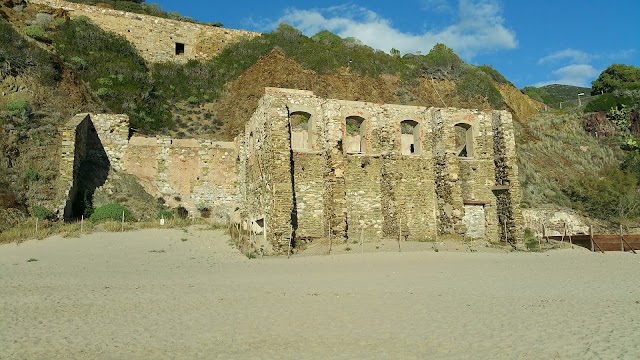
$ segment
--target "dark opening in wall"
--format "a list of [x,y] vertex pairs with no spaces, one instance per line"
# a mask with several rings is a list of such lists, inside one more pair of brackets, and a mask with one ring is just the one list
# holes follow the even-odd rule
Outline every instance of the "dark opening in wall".
[[471,125],[462,123],[454,125],[455,139],[455,150],[458,157],[467,158],[473,157],[473,129]]
[[69,192],[64,212],[64,217],[65,221],[71,221],[79,219],[83,216],[88,217],[92,213],[93,205],[93,197],[95,190],[106,183],[110,168],[110,162],[91,119],[88,117],[76,127],[74,160],[73,181],[73,185]]
[[175,45],[175,55],[183,55],[185,52],[185,44],[183,43],[176,42]]
[[420,140],[420,127],[418,122],[411,120],[405,120],[400,123],[401,131],[401,140],[400,142],[402,155],[421,155]]
[[365,146],[365,142],[366,130],[365,121],[362,117],[356,116],[350,116],[345,119],[345,142],[347,145],[347,153],[364,153]]
[[291,146],[293,150],[310,150],[312,142],[311,126],[312,118],[311,114],[301,111],[289,113],[289,119],[291,130]]

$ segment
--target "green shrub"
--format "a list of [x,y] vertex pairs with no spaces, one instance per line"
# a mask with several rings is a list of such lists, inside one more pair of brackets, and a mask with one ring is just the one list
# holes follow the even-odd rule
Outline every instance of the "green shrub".
[[103,98],[107,96],[111,93],[110,89],[106,88],[99,88],[96,92],[96,93],[99,97]]
[[468,68],[463,71],[463,74],[457,84],[457,93],[463,97],[470,100],[477,96],[481,96],[487,99],[492,108],[497,109],[502,108],[504,101],[501,94],[489,76],[482,71],[475,68]]
[[40,176],[39,173],[31,169],[28,169],[26,173],[26,177],[31,181],[36,181],[40,180]]
[[498,71],[489,65],[482,65],[477,67],[480,70],[488,75],[496,82],[502,84],[506,84],[510,85],[514,85],[509,81]]
[[31,109],[30,103],[24,100],[15,100],[9,102],[5,104],[5,109],[12,112],[17,113],[21,113],[25,112],[30,113]]
[[93,91],[102,98],[110,112],[129,114],[132,127],[138,129],[143,133],[149,133],[168,128],[173,125],[172,116],[168,108],[165,97],[157,93],[144,60],[133,46],[122,36],[104,31],[89,21],[75,19],[59,26],[56,31],[53,42],[55,47],[77,72],[82,79],[88,83]]
[[49,220],[54,218],[55,214],[54,213],[43,206],[35,206],[32,210],[31,212],[32,216],[42,220]]
[[122,221],[123,213],[125,221],[133,221],[133,216],[129,209],[122,205],[118,204],[105,204],[95,209],[91,215],[89,219],[93,222],[98,223],[109,221]]
[[174,215],[174,214],[172,211],[168,210],[161,210],[157,213],[156,218],[159,219],[173,219]]
[[194,105],[199,103],[199,101],[198,97],[194,96],[190,96],[187,100],[190,104]]
[[44,30],[38,25],[28,25],[30,26],[26,26],[23,30],[26,35],[39,41],[45,42],[49,42],[50,40],[45,30]]
[[82,58],[77,56],[74,56],[69,59],[69,63],[73,69],[77,70],[85,70],[87,66],[87,63]]
[[634,174],[623,171],[615,166],[611,166],[604,169],[599,174],[586,174],[576,177],[569,185],[566,191],[574,207],[585,212],[594,217],[606,220],[615,220],[620,221],[626,219],[637,219],[640,215],[640,209],[637,205],[640,201],[640,190],[637,186],[637,180]]
[[456,78],[461,74],[464,63],[452,49],[441,43],[435,45],[423,59],[423,66],[427,73],[435,72],[439,72],[450,78]]
[[625,106],[632,106],[632,100],[627,98],[610,93],[606,93],[599,96],[593,100],[588,103],[585,107],[584,112],[591,112],[608,111],[613,108],[620,108],[624,105]]

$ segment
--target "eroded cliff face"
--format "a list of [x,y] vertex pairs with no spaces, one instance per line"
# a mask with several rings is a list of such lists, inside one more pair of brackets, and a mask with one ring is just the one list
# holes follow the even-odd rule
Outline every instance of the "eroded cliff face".
[[[388,103],[430,107],[450,107],[480,109],[487,109],[491,107],[486,99],[479,97],[469,100],[461,98],[456,92],[456,82],[449,80],[420,79],[416,86],[404,86],[398,76],[383,75],[378,78],[350,74],[346,67],[340,74],[321,75],[305,69],[293,60],[286,57],[282,52],[275,50],[268,55],[262,58],[234,81],[229,83],[224,94],[214,105],[216,116],[225,121],[224,137],[232,138],[241,132],[248,118],[256,107],[265,87],[273,87],[308,90],[322,97],[327,98],[378,103]],[[540,104],[523,94],[516,88],[510,85],[496,84],[506,102],[506,107],[517,120],[525,120],[536,114],[539,110]]]

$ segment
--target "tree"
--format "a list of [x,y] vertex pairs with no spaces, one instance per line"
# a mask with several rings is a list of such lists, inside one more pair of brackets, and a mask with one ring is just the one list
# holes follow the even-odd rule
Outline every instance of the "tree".
[[613,64],[601,73],[597,80],[592,82],[592,95],[595,95],[603,93],[611,93],[615,91],[632,90],[640,90],[640,68],[637,68],[631,65],[617,64]]

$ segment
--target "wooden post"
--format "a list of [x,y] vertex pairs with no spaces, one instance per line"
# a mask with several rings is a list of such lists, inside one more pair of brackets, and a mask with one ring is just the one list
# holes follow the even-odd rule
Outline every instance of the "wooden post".
[[509,244],[508,243],[507,226],[506,221],[503,221],[503,233],[505,240],[505,244]]
[[538,243],[539,247],[538,249],[539,251],[543,250],[541,248],[541,239],[543,238],[539,237],[538,238]]
[[621,251],[624,252],[625,250],[624,245],[623,228],[622,224],[620,224],[620,231]]
[[290,258],[291,254],[292,245],[293,237],[293,230],[294,229],[290,228],[288,247],[288,254],[287,258]]
[[571,229],[568,228],[568,236],[570,244],[573,245],[572,240]]
[[593,226],[589,225],[589,231],[591,247],[591,251],[594,252],[594,243],[592,227]]
[[123,211],[122,216],[122,218],[121,231],[124,232],[124,227],[125,215],[125,211]]
[[37,238],[38,232],[38,224],[39,218],[36,217],[35,228],[35,234]]
[[549,241],[548,237],[546,235],[546,228],[544,222],[542,222],[542,237],[545,238],[546,242],[548,243]]
[[398,247],[400,253],[401,251],[401,247],[400,243],[402,234],[402,227],[401,216],[399,216],[399,226],[398,243]]
[[561,242],[564,242],[564,238],[565,238],[567,232],[567,228],[566,223],[563,223],[563,233],[561,238]]
[[81,218],[81,230],[80,228],[81,232],[81,236],[83,233],[83,227],[84,219],[84,215],[82,215]]

